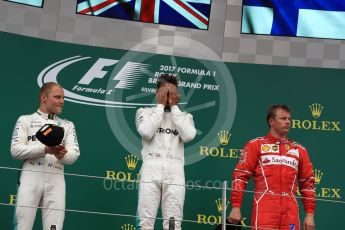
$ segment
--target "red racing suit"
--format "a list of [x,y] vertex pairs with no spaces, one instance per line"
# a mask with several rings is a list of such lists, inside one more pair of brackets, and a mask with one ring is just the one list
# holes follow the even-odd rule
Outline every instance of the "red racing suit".
[[311,163],[306,149],[299,144],[288,139],[282,141],[269,134],[267,136],[254,139],[250,141],[245,145],[238,163],[233,174],[232,181],[231,203],[233,207],[241,207],[244,194],[249,178],[253,176],[255,185],[251,221],[252,229],[259,229],[263,228],[286,230],[300,230],[298,203],[297,203],[295,196],[298,185],[302,198],[302,200],[306,213],[314,213],[315,205],[314,176]]

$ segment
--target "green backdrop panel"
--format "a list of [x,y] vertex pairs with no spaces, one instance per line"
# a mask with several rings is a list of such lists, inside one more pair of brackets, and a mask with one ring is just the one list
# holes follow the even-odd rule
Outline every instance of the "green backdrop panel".
[[[152,106],[155,102],[155,80],[160,73],[176,74],[180,80],[181,108],[192,113],[198,131],[195,140],[187,144],[185,153],[187,189],[183,225],[184,229],[214,229],[214,225],[221,221],[222,210],[219,205],[222,180],[230,182],[232,172],[239,158],[240,150],[248,139],[267,134],[266,111],[271,104],[282,103],[292,106],[292,128],[289,137],[306,146],[309,151],[317,179],[315,184],[317,199],[316,220],[317,229],[344,229],[343,214],[345,210],[344,198],[345,176],[343,172],[345,159],[342,145],[344,138],[343,126],[345,113],[342,102],[345,95],[343,88],[345,84],[344,70],[227,63],[163,55],[158,55],[54,42],[0,32],[1,51],[0,55],[1,71],[1,109],[0,180],[2,185],[0,191],[0,229],[11,229],[15,199],[18,170],[21,162],[12,159],[9,151],[12,132],[16,120],[20,115],[33,113],[38,107],[38,89],[43,82],[56,81],[62,84],[65,90],[65,107],[62,115],[75,123],[82,155],[74,165],[65,167],[67,190],[67,208],[64,229],[134,229],[137,201],[137,177],[142,162],[140,158],[141,140],[135,128],[134,120],[136,109],[143,106]],[[243,225],[250,225],[252,193],[247,192],[243,209]],[[38,213],[34,229],[41,229],[40,211]],[[156,228],[161,229],[162,220],[157,218]],[[300,218],[304,218],[303,207]]]

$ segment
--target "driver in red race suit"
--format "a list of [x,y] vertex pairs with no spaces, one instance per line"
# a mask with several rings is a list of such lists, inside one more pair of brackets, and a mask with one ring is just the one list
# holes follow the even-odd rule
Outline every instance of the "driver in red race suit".
[[302,229],[307,230],[315,230],[314,217],[315,201],[314,180],[314,176],[311,163],[306,148],[295,142],[287,138],[290,126],[290,109],[285,105],[274,105],[269,110],[267,114],[267,120],[269,127],[269,132],[267,136],[257,138],[250,141],[246,144],[243,150],[239,161],[233,173],[231,198],[232,208],[229,218],[231,223],[238,223],[241,219],[241,206],[246,188],[250,177],[254,176],[254,198],[252,208],[251,225],[251,229],[268,229],[291,230],[300,230],[300,225],[298,205],[295,195],[298,185],[302,198],[302,200],[306,214]]

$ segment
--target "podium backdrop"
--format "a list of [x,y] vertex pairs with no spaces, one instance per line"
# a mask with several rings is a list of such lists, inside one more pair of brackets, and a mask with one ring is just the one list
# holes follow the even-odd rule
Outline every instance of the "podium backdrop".
[[[290,138],[302,144],[308,149],[316,175],[316,195],[318,199],[315,218],[317,229],[344,229],[345,225],[342,219],[345,211],[344,134],[345,109],[343,101],[345,97],[345,70],[228,63],[110,49],[69,44],[19,36],[0,32],[1,100],[0,177],[0,229],[11,229],[15,200],[18,171],[12,168],[20,168],[21,162],[11,158],[9,150],[12,132],[18,115],[34,113],[38,107],[38,93],[41,83],[55,80],[64,86],[65,92],[65,106],[61,117],[75,122],[81,153],[80,157],[74,165],[65,167],[67,190],[67,207],[64,229],[134,229],[137,203],[137,178],[142,162],[140,158],[141,140],[135,128],[135,111],[142,106],[151,106],[155,104],[155,80],[160,73],[176,74],[180,80],[181,108],[193,114],[198,132],[196,138],[185,146],[185,168],[187,185],[183,229],[214,229],[221,220],[221,182],[227,180],[230,184],[232,172],[240,154],[240,150],[248,139],[267,134],[266,111],[270,105],[279,103],[288,104],[293,109]],[[245,194],[245,203],[243,207],[243,225],[250,225],[252,193]],[[41,216],[39,210],[34,229],[41,229]],[[156,228],[161,229],[162,221],[157,219]],[[300,205],[301,219],[304,220],[304,210]],[[201,52],[208,52],[206,47]],[[252,183],[247,189],[252,190]]]

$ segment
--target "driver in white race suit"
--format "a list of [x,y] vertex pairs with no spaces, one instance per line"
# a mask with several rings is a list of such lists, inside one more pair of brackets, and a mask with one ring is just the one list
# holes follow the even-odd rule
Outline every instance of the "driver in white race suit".
[[[52,229],[61,230],[63,227],[65,203],[65,190],[64,165],[74,163],[79,156],[79,147],[74,126],[72,122],[58,118],[56,115],[61,113],[64,103],[64,95],[63,88],[57,83],[50,82],[43,85],[40,91],[40,107],[34,114],[20,116],[15,126],[12,138],[11,147],[11,154],[14,159],[23,160],[22,168],[16,200],[16,205],[14,223],[14,230],[32,230],[35,219],[37,207],[42,207],[43,230],[48,230]],[[64,136],[61,144],[57,146],[51,147],[45,145],[38,141],[35,135],[38,130],[45,124],[53,124],[64,128]]]
[[181,229],[181,221],[183,218],[183,209],[185,194],[184,153],[184,143],[193,140],[196,134],[192,115],[181,111],[178,106],[179,96],[176,77],[169,75],[162,75],[158,78],[156,94],[157,104],[155,107],[139,108],[136,115],[136,123],[137,129],[142,137],[142,143],[143,147],[141,152],[142,156],[143,164],[140,171],[140,185],[139,190],[138,213],[139,218],[138,225],[138,229],[149,230],[153,230],[156,216],[160,203],[161,203],[164,230],[169,229],[169,220],[172,216],[175,220],[175,230]]

